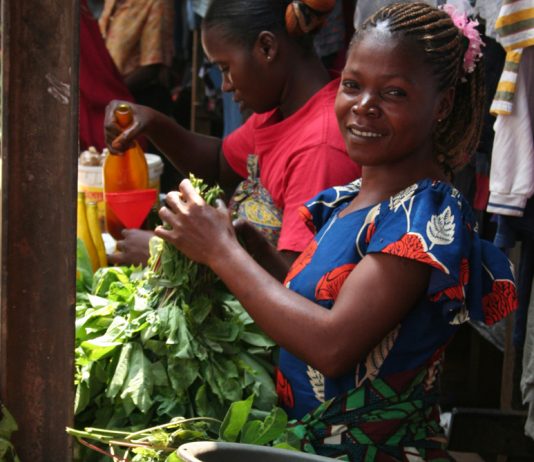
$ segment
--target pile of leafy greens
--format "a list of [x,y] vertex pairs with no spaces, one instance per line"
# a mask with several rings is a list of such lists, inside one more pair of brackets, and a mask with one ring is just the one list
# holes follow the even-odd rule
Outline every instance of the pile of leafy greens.
[[[100,268],[93,276],[83,244],[78,244],[75,372],[76,398],[75,403],[75,428],[94,427],[135,430],[167,423],[174,417],[190,418],[199,416],[222,419],[232,403],[254,395],[254,409],[270,412],[276,401],[270,358],[274,344],[255,324],[240,304],[211,270],[188,259],[171,245],[154,237],[151,241],[151,256],[147,268],[121,267]],[[201,181],[192,178],[194,185],[208,203],[212,204],[221,191],[217,188],[208,189]]]
[[95,428],[87,428],[82,431],[67,427],[67,432],[82,444],[98,453],[118,461],[139,462],[181,462],[180,457],[176,451],[183,444],[194,441],[211,441],[234,442],[259,445],[267,445],[286,449],[295,450],[296,437],[287,427],[287,416],[282,409],[275,407],[268,414],[252,410],[254,398],[252,394],[245,400],[238,401],[231,404],[223,420],[199,417],[186,419],[179,416],[164,424],[136,431],[126,431]]

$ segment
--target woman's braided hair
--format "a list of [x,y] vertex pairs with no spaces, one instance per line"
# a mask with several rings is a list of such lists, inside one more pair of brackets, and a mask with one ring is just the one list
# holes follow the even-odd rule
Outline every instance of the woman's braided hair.
[[439,90],[444,90],[451,87],[455,87],[455,96],[452,111],[447,118],[437,124],[434,135],[434,147],[438,161],[442,164],[446,172],[450,173],[457,170],[465,164],[478,145],[483,120],[484,100],[484,72],[482,62],[478,62],[473,72],[463,73],[463,59],[469,41],[464,37],[446,12],[424,3],[395,3],[383,8],[365,21],[360,29],[355,32],[353,42],[367,30],[377,27],[377,24],[385,23],[390,32],[397,33],[415,40],[420,45],[426,56],[425,61],[431,65],[438,80]]
[[313,51],[313,36],[321,27],[327,15],[335,7],[335,0],[212,0],[202,23],[204,30],[215,26],[224,33],[227,38],[250,49],[254,46],[259,33],[263,31],[269,31],[288,34],[307,51]]

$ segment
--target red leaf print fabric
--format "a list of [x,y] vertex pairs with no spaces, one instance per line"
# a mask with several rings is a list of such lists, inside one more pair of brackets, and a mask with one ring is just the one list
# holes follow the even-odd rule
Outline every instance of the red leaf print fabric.
[[315,236],[316,232],[317,234],[316,228],[313,222],[313,217],[311,213],[307,207],[306,206],[303,206],[299,207],[298,212],[305,224]]
[[503,318],[517,308],[517,302],[516,287],[512,280],[494,280],[492,286],[492,292],[484,296],[482,301],[485,320],[488,325],[491,325]]
[[298,274],[311,260],[316,250],[318,245],[316,241],[312,240],[303,252],[299,256],[295,261],[291,267],[285,279],[284,284],[286,284]]
[[276,368],[276,392],[278,397],[281,404],[291,410],[294,406],[294,398],[292,388],[291,386],[280,370],[281,369]]
[[356,265],[354,264],[345,264],[325,274],[319,281],[316,287],[315,295],[316,301],[336,300],[340,290],[343,284]]
[[420,234],[414,233],[406,233],[401,239],[386,246],[381,252],[422,262],[430,265],[448,274],[449,274],[449,270],[428,251],[426,243]]
[[465,300],[465,287],[469,281],[469,264],[468,260],[464,258],[461,262],[460,266],[459,279],[459,283],[455,286],[447,288],[435,294],[431,299],[433,301],[438,301],[444,296],[452,300]]
[[373,223],[370,223],[367,229],[365,242],[368,244],[371,240],[371,239],[374,234],[376,230],[376,226],[375,222],[371,222]]

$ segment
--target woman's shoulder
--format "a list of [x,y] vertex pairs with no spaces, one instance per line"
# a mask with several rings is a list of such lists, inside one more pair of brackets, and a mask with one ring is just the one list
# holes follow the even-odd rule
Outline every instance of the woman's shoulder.
[[391,212],[397,212],[402,205],[409,201],[419,208],[427,208],[429,213],[434,213],[437,211],[449,209],[452,213],[461,215],[463,221],[475,219],[472,209],[468,201],[456,187],[448,182],[437,180],[427,178],[419,181],[400,191],[388,199],[387,209]]

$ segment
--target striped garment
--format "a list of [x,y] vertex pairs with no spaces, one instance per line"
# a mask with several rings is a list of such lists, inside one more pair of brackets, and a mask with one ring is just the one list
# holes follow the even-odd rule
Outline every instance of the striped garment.
[[534,45],[534,0],[504,0],[495,26],[499,41],[503,46],[507,52],[505,65],[490,111],[493,115],[511,115],[517,77],[518,69],[522,54],[522,50],[527,47]]

